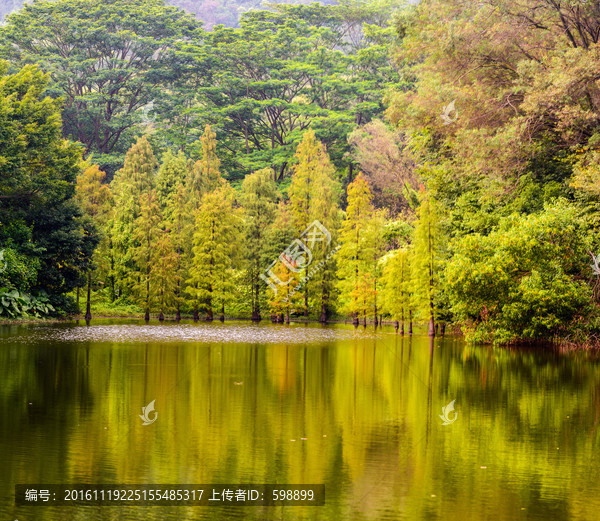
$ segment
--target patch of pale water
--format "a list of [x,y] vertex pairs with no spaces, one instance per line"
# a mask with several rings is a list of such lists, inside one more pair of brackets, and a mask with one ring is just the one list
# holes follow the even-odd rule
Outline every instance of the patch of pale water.
[[95,342],[127,343],[136,342],[208,342],[231,343],[269,344],[315,344],[354,339],[374,339],[388,337],[393,331],[380,330],[374,331],[373,327],[355,329],[309,326],[302,324],[269,326],[250,324],[227,324],[213,323],[211,324],[161,324],[157,325],[137,324],[123,324],[58,327],[39,327],[30,329],[26,335],[12,336],[11,342]]

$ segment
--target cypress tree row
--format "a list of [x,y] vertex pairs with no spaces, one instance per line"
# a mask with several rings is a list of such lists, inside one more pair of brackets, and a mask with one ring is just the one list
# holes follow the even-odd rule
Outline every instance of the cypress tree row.
[[102,240],[94,258],[94,284],[91,270],[87,282],[88,292],[98,291],[119,302],[136,302],[148,321],[153,313],[161,320],[172,314],[177,321],[186,315],[211,320],[233,314],[261,321],[267,309],[274,320],[288,323],[297,315],[325,322],[335,313],[351,315],[355,324],[372,320],[377,325],[383,314],[391,318],[403,334],[406,320],[411,333],[413,318],[435,324],[439,274],[439,220],[435,203],[429,195],[422,191],[416,219],[414,237],[400,248],[384,232],[389,221],[383,210],[376,209],[367,178],[360,172],[347,187],[347,211],[340,209],[341,186],[325,148],[311,129],[306,131],[297,149],[287,194],[273,179],[273,171],[264,169],[247,176],[235,189],[222,175],[215,132],[208,125],[199,140],[202,156],[193,162],[182,152],[164,151],[159,163],[148,136],[141,136],[127,153],[125,163],[110,185],[103,184],[104,174],[95,166],[90,167],[79,177],[77,193],[83,208],[102,230]]

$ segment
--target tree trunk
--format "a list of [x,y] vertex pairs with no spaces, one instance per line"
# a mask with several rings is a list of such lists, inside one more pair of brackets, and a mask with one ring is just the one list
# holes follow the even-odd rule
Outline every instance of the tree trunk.
[[111,236],[109,236],[110,265],[111,266],[110,273],[111,298],[111,302],[115,302],[116,298],[115,286],[114,265],[113,245]]
[[325,324],[327,323],[327,314],[326,307],[325,303],[322,303],[321,313],[319,321],[320,323]]
[[225,312],[224,303],[221,308],[221,313],[219,319],[222,322],[224,322],[225,318]]
[[150,317],[149,303],[150,285],[150,279],[149,275],[150,273],[150,269],[149,258],[146,270],[146,304],[145,317],[145,321],[148,322]]
[[394,324],[395,329],[396,333],[398,333],[399,327],[399,322],[397,319]]
[[305,306],[304,313],[304,317],[308,317],[308,281],[305,282],[304,291],[304,300]]
[[288,163],[284,163],[280,168],[279,173],[277,180],[277,181],[281,181],[283,178],[287,164]]
[[408,330],[408,334],[411,335],[413,334],[413,330],[412,315],[412,311],[409,311],[409,321]]
[[176,322],[180,322],[181,318],[181,314],[179,306],[179,304],[176,311]]
[[92,317],[91,312],[91,271],[88,272],[87,294],[86,311],[85,315],[85,319],[86,321],[90,321]]
[[213,321],[214,316],[213,318],[212,299],[212,285],[213,284],[209,285],[209,292],[210,296],[209,296],[207,305],[208,307],[206,316],[206,320],[210,322],[211,321]]
[[436,333],[434,318],[433,316],[430,317],[429,326],[429,335],[430,337],[434,337]]
[[285,323],[288,324],[290,323],[290,318],[289,307],[286,311],[286,318]]
[[431,216],[429,217],[428,236],[429,264],[429,301],[430,315],[429,332],[429,336],[431,337],[435,336],[436,332],[434,317],[433,290],[434,285],[433,272],[433,255],[432,248],[431,225]]
[[378,325],[378,318],[377,297],[377,280],[374,280],[374,288],[373,286],[374,292],[374,323],[376,329]]
[[261,320],[260,307],[260,290],[258,282],[255,286],[255,306],[252,313],[252,321],[258,322]]
[[322,281],[322,294],[321,313],[319,321],[320,323],[325,324],[327,321],[327,296],[328,298],[327,291],[325,285],[324,275]]
[[441,332],[441,336],[443,336],[445,335],[446,323],[444,322],[441,323],[441,329],[440,327]]
[[281,313],[278,315],[277,322],[280,323],[284,323],[284,315],[285,314]]
[[161,309],[159,316],[159,321],[162,322],[163,322],[165,318],[164,315],[163,311]]
[[194,304],[193,313],[193,320],[194,322],[198,322],[199,320],[199,314],[197,306],[197,304]]
[[359,324],[359,322],[358,313],[354,313],[353,320],[353,324],[356,328]]
[[366,327],[367,325],[367,318],[366,314],[364,315],[363,316],[363,327]]
[[76,304],[77,314],[81,313],[80,312],[80,288],[81,287],[77,286],[76,291]]

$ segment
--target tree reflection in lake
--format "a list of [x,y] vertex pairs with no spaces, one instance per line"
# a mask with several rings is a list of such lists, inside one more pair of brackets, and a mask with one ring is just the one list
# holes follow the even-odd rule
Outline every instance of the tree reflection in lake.
[[[457,338],[401,337],[390,325],[374,330],[341,326],[217,324],[146,326],[126,320],[86,327],[77,325],[4,327],[0,329],[0,449],[2,453],[0,512],[3,518],[52,520],[97,519],[433,519],[514,519],[526,515],[528,519],[593,519],[600,506],[597,488],[599,463],[600,365],[592,355],[581,353],[567,355],[537,350],[519,351],[467,345]],[[14,485],[18,483],[326,483],[326,504],[322,507],[167,507],[14,507]],[[139,416],[152,399],[158,416],[155,422],[144,427]],[[454,399],[457,421],[443,426],[439,414]]]

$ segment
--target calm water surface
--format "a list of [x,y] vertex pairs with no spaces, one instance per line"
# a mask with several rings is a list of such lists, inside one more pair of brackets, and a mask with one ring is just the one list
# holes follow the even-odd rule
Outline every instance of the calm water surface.
[[[88,328],[84,324],[0,326],[0,520],[178,520],[182,519],[319,520],[600,520],[600,361],[586,353],[567,355],[537,351],[520,352],[467,345],[457,338],[429,340],[426,336],[399,337],[392,328],[356,330],[350,326],[252,325],[248,323],[160,325],[128,321],[96,321]],[[30,507],[14,506],[15,483],[205,483],[325,483],[326,504],[320,507]],[[139,416],[150,401],[155,400],[157,421],[144,427]],[[454,399],[457,421],[444,426],[439,414]]]

